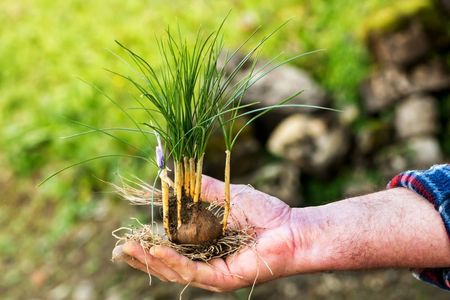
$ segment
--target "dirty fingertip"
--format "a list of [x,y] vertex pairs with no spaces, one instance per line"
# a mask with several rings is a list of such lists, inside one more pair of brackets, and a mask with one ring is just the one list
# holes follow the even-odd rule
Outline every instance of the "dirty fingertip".
[[133,256],[139,249],[138,245],[134,242],[125,242],[127,243],[123,244],[123,252],[129,255]]
[[120,245],[114,248],[112,252],[112,257],[111,259],[113,262],[122,261],[124,260],[125,253],[124,255],[123,247],[124,246]]
[[165,256],[163,247],[157,245],[150,247],[150,251],[149,251],[151,255],[159,258],[163,258]]

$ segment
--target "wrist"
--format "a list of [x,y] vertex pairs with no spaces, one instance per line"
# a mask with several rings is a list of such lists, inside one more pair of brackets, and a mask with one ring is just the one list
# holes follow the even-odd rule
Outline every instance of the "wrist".
[[294,251],[292,267],[294,272],[298,273],[341,270],[351,270],[390,267],[399,267],[416,268],[446,266],[450,264],[450,246],[445,228],[438,213],[429,202],[416,194],[406,189],[399,188],[344,200],[317,207],[294,209],[292,213],[292,224]]
[[406,221],[398,219],[399,211],[412,209],[403,207],[404,199],[403,191],[391,190],[343,200],[320,206],[300,209],[295,213],[299,227],[303,233],[301,239],[304,253],[298,259],[296,264],[297,272],[313,272],[347,270],[351,270],[399,266],[406,257],[398,254],[407,254],[404,244],[404,229],[398,225]]
[[335,202],[321,206],[297,209],[293,214],[294,222],[299,233],[295,240],[296,248],[298,248],[294,264],[296,271],[300,273],[345,270],[351,270],[397,266],[401,258],[395,256],[405,251],[402,244],[397,242],[403,239],[402,234],[403,229],[398,227],[400,220],[394,221],[398,215],[396,211],[403,198],[401,191],[392,190],[388,192],[382,192]]
[[[371,218],[373,207],[362,205],[359,198],[354,198],[319,206],[293,209],[291,225],[294,238],[295,252],[293,256],[293,272],[298,273],[305,273],[329,271],[359,269],[368,267],[367,254],[375,232],[369,232],[371,226],[368,222]],[[364,232],[367,234],[360,234]]]
[[327,240],[329,223],[327,213],[323,210],[323,206],[314,207],[293,208],[291,213],[289,225],[292,233],[292,243],[293,247],[292,260],[288,274],[310,273],[331,270],[328,266],[327,257],[330,257],[333,250]]

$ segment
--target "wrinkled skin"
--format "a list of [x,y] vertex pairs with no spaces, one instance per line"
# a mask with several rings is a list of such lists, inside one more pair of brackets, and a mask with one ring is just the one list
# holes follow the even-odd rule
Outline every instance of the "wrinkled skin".
[[[194,262],[179,254],[175,250],[162,246],[155,246],[150,249],[150,253],[144,251],[140,245],[134,242],[129,242],[114,249],[113,254],[114,258],[125,261],[134,268],[147,272],[163,281],[176,282],[183,285],[188,284],[215,292],[230,291],[239,288],[252,285],[255,280],[259,283],[274,279],[292,273],[289,269],[289,264],[298,249],[294,242],[291,218],[292,209],[278,199],[244,185],[231,185],[231,192],[232,206],[229,227],[239,223],[253,225],[256,230],[256,247],[243,249],[238,254],[222,259],[213,259],[208,264],[201,262]],[[204,175],[202,187],[202,199],[209,201],[223,201],[224,189],[224,183]]]

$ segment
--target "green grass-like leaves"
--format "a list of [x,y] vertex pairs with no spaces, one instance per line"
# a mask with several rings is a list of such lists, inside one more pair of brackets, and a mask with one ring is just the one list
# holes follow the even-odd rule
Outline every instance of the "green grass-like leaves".
[[[260,29],[256,29],[234,52],[224,54],[222,32],[225,19],[216,31],[208,34],[199,29],[195,40],[191,42],[184,38],[180,30],[175,34],[168,28],[165,38],[157,40],[161,63],[158,68],[147,62],[143,57],[119,42],[116,43],[128,54],[131,61],[130,66],[134,72],[135,76],[113,73],[128,80],[139,92],[144,100],[138,100],[139,108],[147,111],[150,121],[145,124],[164,140],[166,150],[165,161],[171,158],[176,162],[181,162],[184,157],[199,159],[204,153],[209,138],[216,125],[223,131],[226,149],[231,151],[243,129],[234,130],[235,120],[246,115],[253,115],[244,127],[251,124],[254,120],[271,110],[284,106],[299,107],[309,107],[305,105],[285,105],[293,98],[298,95],[301,91],[285,99],[278,104],[263,108],[251,109],[257,102],[243,104],[242,100],[246,92],[259,80],[275,69],[296,59],[312,52],[300,54],[279,62],[274,62],[278,57],[271,60],[256,70],[259,52],[266,41],[280,30],[285,24],[283,24],[258,41],[239,61],[236,66],[228,68],[228,75],[226,71],[228,65],[251,40]],[[246,68],[244,76],[239,76],[244,67]],[[242,112],[242,108],[247,108],[247,112]],[[251,68],[245,67],[251,63]]]
[[205,37],[200,32],[192,46],[179,34],[174,37],[170,30],[167,30],[166,40],[157,40],[163,65],[157,71],[139,55],[118,42],[121,47],[126,50],[132,60],[140,78],[136,79],[130,76],[123,76],[131,82],[139,91],[144,99],[148,101],[163,118],[166,122],[161,122],[155,115],[155,111],[149,111],[147,103],[138,101],[142,108],[149,112],[150,121],[145,124],[161,136],[170,152],[166,159],[172,156],[175,161],[181,161],[183,156],[197,158],[203,153],[209,136],[220,108],[221,78],[216,68],[216,63],[221,50],[221,42],[218,31]]
[[[126,80],[139,91],[140,97],[133,98],[139,106],[127,109],[94,85],[90,85],[110,101],[115,106],[134,124],[135,128],[98,128],[76,121],[71,121],[90,130],[71,135],[65,138],[72,138],[94,133],[101,133],[114,139],[134,150],[142,155],[124,155],[130,157],[148,157],[147,161],[162,168],[171,158],[176,164],[182,162],[185,157],[197,161],[202,158],[210,136],[215,128],[220,128],[223,134],[226,150],[231,151],[244,128],[263,115],[272,110],[283,107],[302,108],[309,107],[327,109],[322,107],[298,104],[289,104],[290,100],[297,96],[301,90],[274,105],[254,108],[255,105],[260,104],[257,100],[251,103],[242,104],[245,93],[259,80],[272,71],[299,58],[317,51],[313,51],[293,56],[280,62],[275,62],[281,55],[276,56],[263,64],[258,64],[258,58],[263,45],[282,28],[287,24],[284,23],[258,41],[243,57],[240,53],[259,32],[259,27],[233,52],[224,52],[223,46],[222,30],[226,17],[217,29],[209,34],[200,29],[194,41],[190,41],[182,35],[180,28],[175,34],[167,28],[165,37],[155,40],[158,46],[161,64],[156,67],[149,63],[139,54],[117,41],[118,45],[128,54],[129,60],[116,55],[132,69],[132,75],[124,75],[114,71],[110,72]],[[114,134],[115,130],[133,133],[141,133],[147,142],[154,143],[150,139],[152,135],[163,140],[165,148],[163,155],[156,158]],[[70,167],[98,159],[118,156],[116,153],[89,158],[60,170],[46,178],[41,184]],[[144,111],[148,119],[141,124],[129,113],[129,109],[138,109]],[[241,128],[235,128],[235,121],[243,116],[248,119]],[[239,61],[233,66],[228,65],[239,56]],[[151,130],[142,130],[142,124],[146,125]],[[159,159],[163,159],[164,163],[160,164]]]

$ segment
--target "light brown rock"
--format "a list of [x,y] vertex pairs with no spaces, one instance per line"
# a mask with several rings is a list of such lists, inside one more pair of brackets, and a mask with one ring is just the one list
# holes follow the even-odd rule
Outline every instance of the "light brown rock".
[[346,152],[348,148],[348,135],[342,126],[328,126],[323,119],[302,114],[296,114],[287,118],[282,122],[278,126],[272,133],[267,144],[268,150],[275,155],[291,161],[304,170],[315,172],[323,172],[329,166],[339,161]]
[[433,97],[424,95],[413,95],[405,100],[396,107],[395,116],[395,126],[398,137],[405,138],[422,135],[431,135],[436,133],[438,129],[437,109],[437,105],[436,101]]

